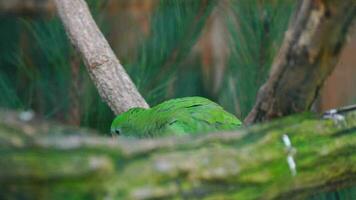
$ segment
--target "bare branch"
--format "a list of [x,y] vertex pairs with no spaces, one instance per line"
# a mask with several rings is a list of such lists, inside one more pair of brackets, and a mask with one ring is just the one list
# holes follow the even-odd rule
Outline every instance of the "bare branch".
[[246,124],[264,121],[274,118],[308,110],[317,96],[320,88],[322,87],[324,81],[334,68],[338,60],[341,50],[344,45],[348,30],[356,13],[356,1],[352,0],[300,0],[295,15],[292,17],[288,31],[286,32],[284,41],[280,50],[274,61],[269,78],[259,91],[255,105],[253,109],[245,120]]
[[61,19],[65,27],[67,33],[72,43],[82,55],[83,59],[91,78],[95,84],[98,90],[100,95],[108,104],[115,113],[118,114],[127,110],[133,107],[140,107],[147,108],[148,105],[140,94],[115,55],[108,43],[94,21],[91,15],[87,5],[84,0],[54,0]]

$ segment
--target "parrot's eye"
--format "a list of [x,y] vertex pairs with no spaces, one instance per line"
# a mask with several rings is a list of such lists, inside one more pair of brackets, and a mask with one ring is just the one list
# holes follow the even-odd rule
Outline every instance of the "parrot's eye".
[[119,129],[115,129],[115,133],[119,135],[120,135],[120,130]]

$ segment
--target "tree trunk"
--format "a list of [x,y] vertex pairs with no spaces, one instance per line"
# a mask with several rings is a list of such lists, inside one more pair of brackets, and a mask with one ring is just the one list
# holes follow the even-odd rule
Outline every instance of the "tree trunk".
[[249,124],[264,121],[298,112],[302,112],[309,109],[317,96],[320,89],[324,81],[334,68],[337,62],[351,23],[356,13],[356,0],[300,0],[295,14],[292,18],[282,46],[273,64],[269,78],[258,93],[255,106],[246,119],[244,123]]
[[[35,120],[26,123],[16,120],[18,114],[0,112],[0,199],[172,199],[176,198],[197,199],[304,199],[317,193],[331,191],[356,185],[356,112],[348,113],[342,121],[325,120],[308,114],[290,117],[240,130],[236,132],[208,134],[195,137],[165,138],[154,140],[132,140],[121,138],[113,140],[109,137],[99,136],[86,130],[45,123]],[[288,136],[292,145],[287,149],[288,142],[283,142]],[[291,159],[295,161],[296,167],[294,171]]]
[[101,97],[106,101],[113,111],[117,114],[128,110],[133,107],[139,107],[148,108],[148,105],[140,94],[115,55],[108,43],[94,21],[91,15],[87,5],[84,0],[54,0],[59,14],[68,35],[73,45],[75,46],[82,56],[90,76],[97,88]]

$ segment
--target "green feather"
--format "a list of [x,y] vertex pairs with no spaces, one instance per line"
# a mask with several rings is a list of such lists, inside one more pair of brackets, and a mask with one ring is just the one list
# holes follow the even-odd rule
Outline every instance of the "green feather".
[[111,127],[111,132],[121,135],[141,138],[144,137],[157,137],[169,135],[182,135],[202,133],[227,130],[234,130],[241,126],[241,121],[239,120],[233,115],[227,112],[219,105],[205,98],[199,97],[186,97],[166,101],[149,109],[137,108],[133,108],[117,116],[114,120]]

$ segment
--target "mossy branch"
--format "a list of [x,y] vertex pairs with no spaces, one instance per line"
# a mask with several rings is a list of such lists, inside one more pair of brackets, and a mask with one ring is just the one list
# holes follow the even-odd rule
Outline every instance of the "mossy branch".
[[[336,122],[307,114],[294,116],[229,133],[214,133],[196,137],[164,138],[156,140],[131,140],[120,138],[114,140],[108,136],[99,136],[86,130],[42,123],[18,123],[11,114],[0,115],[0,196],[6,199],[28,197],[28,199],[77,199],[146,199],[189,198],[224,199],[286,199],[300,199],[317,193],[356,185],[356,112],[346,115],[344,120]],[[287,162],[287,155],[292,155],[296,165],[296,175],[294,176]],[[282,140],[283,135],[288,135],[294,148],[288,150]]]

